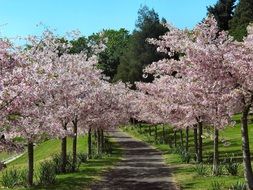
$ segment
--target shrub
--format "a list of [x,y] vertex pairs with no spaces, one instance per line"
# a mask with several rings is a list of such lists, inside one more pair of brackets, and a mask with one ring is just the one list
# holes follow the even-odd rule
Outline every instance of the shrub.
[[39,177],[39,183],[43,185],[45,185],[54,184],[56,179],[56,167],[54,162],[52,161],[45,161],[40,164],[39,174],[38,179]]
[[[218,176],[223,175],[224,171],[224,166],[225,165],[219,164],[217,168],[217,172],[216,175]],[[212,165],[211,167],[211,171],[212,171],[213,167]]]
[[201,164],[197,164],[195,168],[196,173],[201,176],[206,175],[207,175],[208,171],[208,166],[207,168],[204,164],[200,163]]
[[228,159],[225,159],[224,161],[225,163],[225,167],[229,174],[233,175],[234,176],[238,175],[239,168],[240,164],[237,162],[236,161],[234,158],[234,156],[232,156]]
[[[78,171],[80,167],[81,163],[83,163],[87,161],[87,154],[86,157],[84,153],[80,158],[80,154],[79,156],[77,155],[76,165],[75,166],[75,171]],[[70,164],[72,168],[73,169],[72,165],[73,167],[73,157],[71,157],[70,162],[71,160]]]
[[191,154],[190,153],[186,151],[184,147],[178,146],[180,147],[175,147],[177,148],[173,150],[173,153],[179,154],[180,157],[182,162],[189,163],[191,158]]
[[10,168],[12,169],[5,170],[2,175],[2,184],[4,187],[13,188],[17,186],[26,186],[27,178],[27,170],[18,170],[14,168]]
[[93,154],[92,158],[95,159],[101,159],[102,158],[102,154],[98,154],[97,153]]
[[19,180],[19,174],[17,169],[12,168],[12,169],[7,170],[3,172],[2,179],[2,185],[5,187],[12,188],[16,186]]
[[27,179],[28,173],[27,169],[22,169],[24,170],[20,170],[19,173],[19,185],[24,186],[24,187],[27,186]]
[[208,152],[206,153],[207,157],[206,159],[208,163],[213,163],[213,152]]
[[191,157],[190,153],[186,151],[182,151],[180,154],[180,159],[181,157],[182,162],[189,163],[191,158]]
[[88,155],[84,153],[79,153],[77,154],[77,158],[81,163],[85,163],[87,161]]
[[247,188],[246,189],[246,184],[242,182],[238,181],[237,180],[236,184],[232,185],[229,189],[232,190],[246,190]]
[[[73,164],[72,157],[70,154],[67,154],[67,160],[66,169],[66,173],[69,173],[73,171],[72,169],[73,167],[71,166],[73,166],[72,162]],[[79,168],[77,166],[76,164],[76,168]]]
[[[62,173],[61,169],[62,163],[62,158],[60,154],[55,154],[54,156],[53,154],[52,162],[54,163],[55,169],[55,173],[58,174]],[[66,172],[67,173],[69,173],[73,171],[73,161],[72,157],[73,158],[71,154],[67,154]],[[77,169],[75,170],[78,170],[80,166],[81,162],[78,156],[77,155],[77,160],[75,168]]]
[[217,181],[213,181],[211,185],[211,190],[221,190],[223,185],[223,183]]
[[55,172],[56,174],[60,174],[61,172],[62,159],[60,154],[56,154],[52,156],[52,161],[54,164],[55,168]]

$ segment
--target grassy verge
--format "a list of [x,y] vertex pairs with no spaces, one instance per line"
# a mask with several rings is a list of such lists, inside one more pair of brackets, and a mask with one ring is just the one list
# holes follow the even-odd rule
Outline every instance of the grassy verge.
[[[37,164],[38,166],[40,162],[46,159],[48,159],[55,154],[60,153],[61,147],[61,140],[57,139],[50,139],[52,140],[48,140],[36,146],[35,145],[34,156],[35,164],[35,168],[37,168]],[[8,164],[9,167],[13,166],[21,168],[26,167],[27,163],[27,153],[25,153],[19,158]],[[77,147],[77,152],[80,153],[84,152],[85,154],[87,151],[87,137],[81,136],[78,138]],[[67,140],[67,149],[69,153],[72,153],[72,140],[73,139],[69,138]]]
[[[31,189],[47,190],[50,189],[58,189],[65,190],[74,189],[76,190],[88,188],[90,184],[97,180],[99,180],[103,172],[111,167],[119,161],[121,156],[121,150],[115,142],[112,142],[112,153],[109,155],[104,155],[103,158],[91,159],[81,165],[78,172],[65,174],[57,175],[56,184],[45,187],[37,186]],[[35,148],[34,156],[35,162],[35,174],[39,168],[39,163],[46,159],[50,159],[51,156],[55,154],[60,152],[60,140],[49,140],[42,143]],[[12,162],[7,165],[8,168],[14,167],[20,169],[27,167],[27,152],[24,155]],[[77,153],[86,153],[87,149],[87,137],[79,137],[78,140]],[[68,142],[67,147],[71,154],[72,142],[71,138],[68,138]],[[36,179],[36,173],[35,175],[35,181]]]
[[11,153],[3,151],[3,152],[0,153],[0,161],[4,161],[9,158],[18,154],[15,153]]
[[[222,189],[226,190],[234,184],[238,182],[244,182],[242,165],[239,166],[238,175],[234,176],[229,175],[224,166],[222,169],[222,174],[219,176],[212,176],[210,160],[212,157],[212,153],[213,143],[211,139],[207,130],[205,130],[203,137],[203,143],[204,166],[205,174],[199,175],[196,169],[196,164],[192,158],[189,164],[183,163],[179,155],[175,151],[175,149],[171,148],[166,140],[173,138],[173,133],[171,128],[165,125],[165,139],[163,139],[164,136],[162,130],[162,126],[158,126],[158,136],[156,141],[155,138],[154,128],[153,126],[151,136],[149,133],[149,126],[147,125],[140,126],[129,126],[123,127],[124,130],[133,136],[146,142],[152,145],[163,152],[166,163],[172,167],[173,171],[173,176],[176,181],[182,189],[197,190],[202,190],[204,189],[209,190],[215,189],[215,186],[220,185]],[[232,128],[228,128],[220,132],[220,142],[219,146],[220,156],[221,163],[225,158],[230,158],[233,154],[241,164],[242,160],[240,127],[238,121],[236,126]],[[190,153],[194,154],[193,133],[194,132],[190,131],[189,150]],[[253,128],[252,123],[249,128],[249,134],[253,134]],[[251,148],[253,148],[253,135],[250,135]],[[179,142],[179,133],[178,135],[178,144]],[[235,119],[235,120],[240,116],[236,116]]]

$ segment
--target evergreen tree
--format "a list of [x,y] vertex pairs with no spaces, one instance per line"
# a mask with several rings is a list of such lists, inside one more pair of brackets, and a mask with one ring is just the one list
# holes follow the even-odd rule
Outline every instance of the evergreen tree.
[[213,14],[217,22],[220,29],[221,30],[229,30],[229,21],[232,19],[233,15],[233,11],[235,7],[235,4],[236,0],[218,0],[218,2],[213,6],[211,6],[207,7],[208,13],[209,14]]
[[[147,65],[159,60],[165,55],[156,52],[156,46],[151,45],[147,42],[147,38],[157,38],[165,33],[168,29],[161,24],[158,14],[152,9],[151,10],[146,6],[144,6],[139,9],[138,14],[138,18],[136,22],[136,27],[131,36],[128,45],[120,59],[120,64],[117,70],[117,73],[114,80],[121,80],[125,82],[129,82],[133,83],[136,81],[146,81],[148,82],[152,80],[152,76],[143,77],[143,73],[142,71]],[[165,19],[160,20],[165,22]]]
[[243,37],[247,35],[247,33],[246,29],[249,23],[253,21],[253,0],[240,0],[240,1],[235,10],[235,13],[233,18],[230,22],[229,24],[230,28],[230,33],[236,40],[240,41],[244,38]]

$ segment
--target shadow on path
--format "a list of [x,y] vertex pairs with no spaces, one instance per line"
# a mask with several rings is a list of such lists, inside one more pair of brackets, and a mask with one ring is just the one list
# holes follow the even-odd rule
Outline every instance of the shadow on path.
[[91,186],[92,190],[108,189],[113,190],[129,190],[127,189],[136,190],[175,190],[177,189],[172,179],[171,173],[171,169],[165,165],[161,152],[160,152],[149,146],[145,143],[137,140],[129,136],[125,133],[120,131],[115,131],[110,134],[114,141],[118,142],[123,151],[123,160],[118,163],[113,169],[105,173],[102,180]]

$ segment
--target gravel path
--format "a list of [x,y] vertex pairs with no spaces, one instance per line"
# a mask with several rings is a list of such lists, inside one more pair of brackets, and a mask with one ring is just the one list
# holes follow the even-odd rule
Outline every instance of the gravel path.
[[175,190],[177,189],[172,179],[171,174],[171,169],[165,165],[161,152],[160,152],[143,142],[135,139],[123,132],[119,131],[115,131],[111,133],[111,137],[117,142],[123,150],[123,160],[118,163],[114,168],[104,174],[103,179],[95,184],[90,188],[93,190],[104,190],[108,189],[113,190],[170,190]]

